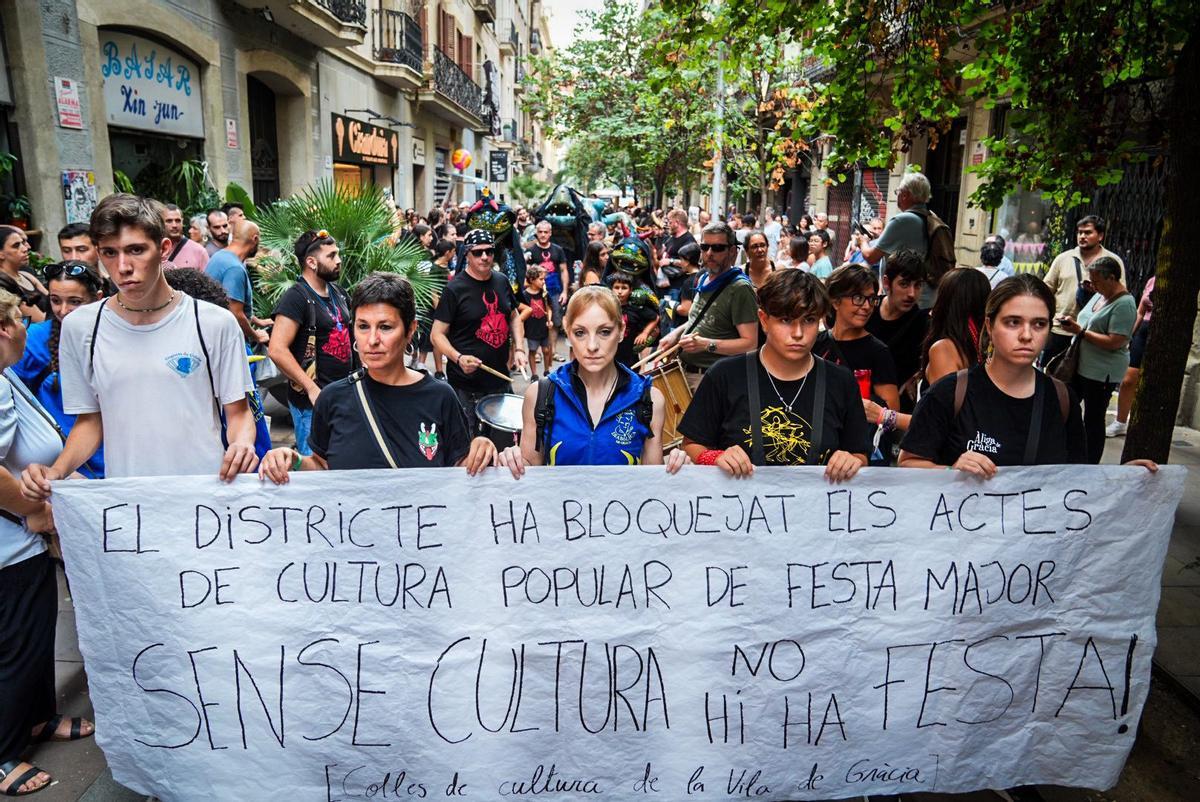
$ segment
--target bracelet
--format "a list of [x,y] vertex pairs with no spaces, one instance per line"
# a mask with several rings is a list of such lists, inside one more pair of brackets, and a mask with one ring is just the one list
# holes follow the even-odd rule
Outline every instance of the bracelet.
[[896,427],[898,413],[894,410],[889,409],[885,409],[882,418],[882,426],[885,432],[892,432]]
[[883,426],[886,418],[887,409],[881,406],[879,413],[877,417],[876,424],[878,426]]
[[695,460],[695,464],[700,465],[715,465],[717,461],[724,453],[724,449],[711,449],[706,450],[699,454]]
[[527,350],[522,348],[514,348],[513,351],[527,354]]
[[292,464],[291,470],[296,471],[300,470],[302,465],[303,457],[297,450],[293,450],[295,457]]

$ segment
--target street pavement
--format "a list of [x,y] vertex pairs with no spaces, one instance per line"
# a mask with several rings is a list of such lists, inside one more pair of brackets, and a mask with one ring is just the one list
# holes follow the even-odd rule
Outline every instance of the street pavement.
[[[1162,597],[1158,612],[1158,646],[1154,658],[1155,674],[1136,745],[1118,787],[1105,794],[1074,789],[1042,788],[1036,790],[1046,802],[1193,802],[1200,798],[1200,779],[1194,759],[1200,752],[1200,431],[1176,428],[1170,462],[1189,467],[1184,499],[1178,510],[1162,581]],[[91,738],[76,742],[41,744],[34,753],[33,762],[54,776],[54,786],[37,794],[38,802],[138,802],[149,799],[114,782],[96,742]],[[71,597],[60,571],[58,628],[56,650],[56,681],[60,712],[68,715],[93,716],[82,658],[79,652]],[[1121,437],[1107,440],[1104,463],[1117,463],[1124,442]],[[957,802],[1012,799],[1006,794],[984,792],[956,797]],[[287,442],[290,430],[277,429],[277,442]]]

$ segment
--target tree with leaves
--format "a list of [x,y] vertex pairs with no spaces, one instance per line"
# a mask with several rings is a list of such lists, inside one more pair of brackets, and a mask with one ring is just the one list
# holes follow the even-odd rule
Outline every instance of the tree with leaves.
[[1200,0],[867,0],[841,0],[836,3],[796,3],[791,0],[754,0],[716,5],[700,0],[662,0],[679,19],[679,36],[714,48],[732,36],[773,35],[781,30],[804,47],[809,64],[820,76],[810,118],[817,130],[830,137],[832,164],[888,167],[917,140],[935,148],[967,101],[1007,102],[1011,130],[987,141],[987,157],[975,169],[983,181],[969,200],[978,207],[995,208],[1014,189],[1036,190],[1067,207],[1081,203],[1100,186],[1118,182],[1126,166],[1142,156],[1129,132],[1129,108],[1156,82],[1169,85],[1165,126],[1146,135],[1160,139],[1168,167],[1165,213],[1156,274],[1155,307],[1148,349],[1123,457],[1167,460],[1189,343],[1197,309],[1200,275],[1195,248],[1186,246],[1181,225],[1200,175],[1200,155],[1186,144],[1200,128],[1200,102],[1194,77],[1200,64]]

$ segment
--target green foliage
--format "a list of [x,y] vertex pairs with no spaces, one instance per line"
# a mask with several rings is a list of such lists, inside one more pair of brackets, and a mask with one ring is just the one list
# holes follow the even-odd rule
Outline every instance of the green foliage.
[[115,191],[134,195],[136,191],[132,181],[127,174],[120,170],[114,168],[113,175]]
[[[1018,186],[1040,191],[1067,207],[1083,201],[1089,188],[1118,182],[1125,166],[1140,157],[1129,134],[1132,108],[1149,108],[1150,125],[1143,138],[1156,139],[1151,81],[1169,76],[1178,51],[1200,10],[1199,0],[1002,0],[912,0],[882,4],[876,0],[840,0],[836,3],[800,3],[784,0],[721,4],[717,13],[700,0],[663,0],[667,9],[678,16],[677,37],[692,41],[694,47],[713,49],[731,39],[764,36],[803,44],[805,64],[814,74],[815,101],[809,116],[814,131],[831,136],[833,169],[862,162],[879,167],[892,166],[897,153],[924,139],[933,147],[969,102],[1008,103],[1010,130],[985,141],[986,160],[972,168],[983,180],[971,203],[993,209]],[[752,52],[730,47],[728,62],[743,65]]]
[[509,179],[508,188],[512,197],[510,201],[513,205],[529,206],[545,197],[551,190],[550,186],[539,180],[529,173],[519,173]]
[[443,282],[436,274],[427,272],[423,263],[428,260],[428,252],[409,239],[394,243],[392,214],[380,189],[371,185],[355,193],[326,179],[264,209],[258,210],[262,249],[258,259],[257,291],[265,308],[273,308],[281,294],[299,278],[301,270],[294,253],[294,246],[299,235],[308,230],[326,230],[338,243],[342,260],[340,285],[349,291],[364,277],[373,272],[389,272],[401,274],[412,284],[419,308],[428,311],[433,295],[441,289]]
[[247,191],[241,186],[235,182],[228,182],[225,192],[225,202],[230,203],[240,203],[247,217],[252,220],[258,221],[258,211],[256,206]]
[[153,163],[144,168],[129,184],[130,189],[126,190],[118,184],[119,189],[155,199],[165,203],[173,203],[179,206],[185,219],[196,214],[200,214],[220,205],[220,197],[208,174],[207,163],[197,160],[184,160],[165,168]]

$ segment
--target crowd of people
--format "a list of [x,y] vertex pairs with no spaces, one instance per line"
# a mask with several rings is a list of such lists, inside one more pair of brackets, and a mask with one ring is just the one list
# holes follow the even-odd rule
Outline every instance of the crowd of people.
[[[1121,259],[1103,248],[1104,220],[1085,216],[1077,227],[1078,246],[1057,257],[1046,276],[1008,275],[989,246],[979,267],[938,266],[929,228],[929,182],[916,172],[901,181],[897,216],[869,221],[840,247],[823,213],[793,225],[768,211],[761,227],[750,214],[717,221],[679,209],[637,212],[587,226],[586,241],[560,244],[550,221],[513,211],[525,267],[519,286],[497,267],[498,234],[456,210],[406,216],[402,234],[429,251],[423,268],[447,278],[424,327],[412,286],[400,275],[377,273],[343,289],[339,243],[324,230],[304,231],[293,244],[298,278],[271,310],[257,308],[248,262],[259,246],[259,228],[235,205],[184,221],[178,208],[124,193],[101,200],[88,225],[69,225],[58,234],[62,260],[34,274],[24,231],[0,226],[0,440],[6,471],[0,471],[0,637],[11,646],[0,660],[0,794],[28,794],[47,786],[49,775],[23,760],[31,743],[91,736],[92,723],[55,714],[53,651],[57,593],[51,552],[53,481],[212,473],[227,481],[256,470],[263,481],[285,484],[293,471],[438,467],[507,471],[519,480],[529,466],[610,465],[714,466],[729,477],[750,477],[759,466],[822,466],[828,481],[848,482],[866,465],[955,469],[987,480],[1005,466],[1100,462],[1111,392],[1133,386],[1153,302],[1150,288],[1138,304],[1125,289]],[[512,375],[534,370],[521,399],[520,437],[509,446],[487,435],[476,412],[482,398],[512,392]],[[293,435],[277,443],[267,429],[251,364],[265,355],[285,377]],[[1046,358],[1075,349],[1076,370],[1064,381],[1042,370]],[[657,381],[674,364],[691,398],[675,420],[676,392]]]

